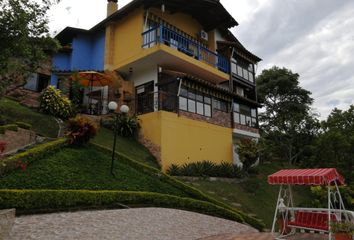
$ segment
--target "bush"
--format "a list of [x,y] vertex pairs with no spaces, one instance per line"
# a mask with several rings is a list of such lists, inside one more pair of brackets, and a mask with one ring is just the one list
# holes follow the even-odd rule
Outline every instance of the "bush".
[[6,118],[4,117],[4,113],[5,111],[4,110],[0,108],[0,126],[4,125],[8,123]]
[[239,178],[243,177],[241,169],[234,165],[230,163],[222,162],[219,166],[210,161],[200,161],[202,162],[189,163],[181,166],[175,165],[171,165],[167,172],[169,175],[176,176],[180,176],[203,177],[216,177],[235,178]]
[[73,145],[81,145],[89,142],[89,141],[92,137],[96,136],[98,128],[96,124],[94,122],[87,118],[83,117],[77,117],[73,119],[69,119],[68,124],[66,136],[67,136],[69,140],[69,143]]
[[12,170],[18,168],[18,163],[20,162],[26,164],[28,164],[38,159],[45,158],[43,157],[47,156],[61,148],[67,145],[67,143],[66,139],[62,138],[57,140],[39,145],[26,151],[9,157],[2,160],[0,167],[0,176],[7,173]]
[[181,172],[180,171],[180,167],[177,165],[173,164],[167,169],[166,173],[171,176],[182,176]]
[[[312,198],[314,199],[312,203],[312,206],[322,208],[326,208],[327,206],[327,197],[328,193],[327,192],[327,188],[322,186],[312,186],[311,189]],[[354,210],[354,186],[340,186],[339,188],[344,204],[347,209]],[[335,190],[335,187],[332,187],[332,190]]]
[[9,125],[0,126],[0,134],[4,134],[6,130],[17,131],[18,131],[18,126],[15,124],[7,124]]
[[[138,120],[136,116],[134,116],[130,117],[122,114],[120,114],[116,117],[118,117],[117,124],[117,133],[119,136],[126,137],[131,137],[136,136],[138,130],[140,126],[138,122]],[[112,118],[109,118],[102,121],[102,126],[112,130],[114,131],[115,129],[116,119]]]
[[21,128],[29,130],[32,128],[32,125],[27,123],[21,122],[15,122],[16,125]]
[[70,100],[66,97],[62,95],[61,91],[57,89],[53,86],[49,86],[42,94],[40,98],[40,111],[62,119],[67,119],[75,115],[73,106]]
[[[264,223],[260,220],[249,216],[241,211],[237,210],[230,206],[216,200],[206,195],[199,190],[184,183],[170,176],[163,173],[157,169],[152,167],[136,161],[130,158],[123,154],[116,152],[118,156],[120,161],[138,170],[151,176],[159,177],[161,181],[163,181],[181,190],[190,196],[190,197],[204,201],[210,202],[221,207],[229,210],[234,211],[241,215],[245,222],[261,231],[265,227]],[[98,150],[106,153],[111,154],[111,149],[95,144],[90,144]]]
[[354,234],[354,224],[351,222],[332,222],[331,225],[331,232],[334,233],[342,233],[347,234],[350,238],[351,240],[352,234]]
[[239,222],[244,223],[244,219],[236,212],[224,208],[208,202],[187,198],[183,198],[175,196],[164,194],[145,192],[115,191],[99,191],[77,190],[0,190],[0,208],[16,208],[17,211],[24,212],[43,210],[48,211],[88,207],[118,207],[122,204],[133,206],[148,206],[172,208],[187,210],[210,215],[220,217]]
[[255,140],[244,138],[238,141],[238,151],[240,159],[243,164],[243,171],[248,172],[252,166],[256,163],[259,158],[259,152],[260,150],[258,144]]

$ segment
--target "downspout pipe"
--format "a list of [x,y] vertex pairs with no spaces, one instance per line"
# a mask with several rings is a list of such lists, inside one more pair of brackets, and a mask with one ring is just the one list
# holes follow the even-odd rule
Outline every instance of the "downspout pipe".
[[[233,91],[233,85],[232,68],[232,61],[235,50],[233,46],[232,49],[230,59],[230,72],[229,89],[232,93]],[[230,112],[231,116],[231,124],[233,130],[234,128],[234,121],[233,110],[234,98],[232,97]]]
[[179,98],[181,90],[183,78],[180,78],[178,90],[176,104],[177,102],[177,114],[178,118],[180,116],[179,107]]

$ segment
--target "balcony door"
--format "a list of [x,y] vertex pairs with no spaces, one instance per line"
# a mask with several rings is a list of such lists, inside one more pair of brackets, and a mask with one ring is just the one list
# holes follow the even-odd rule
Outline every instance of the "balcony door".
[[136,88],[136,104],[137,114],[139,115],[151,112],[154,112],[154,82],[152,81],[147,83],[146,83],[137,87]]

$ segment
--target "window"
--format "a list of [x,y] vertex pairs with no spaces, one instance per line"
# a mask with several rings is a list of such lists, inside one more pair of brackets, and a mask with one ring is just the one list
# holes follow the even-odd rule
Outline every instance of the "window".
[[182,87],[180,92],[179,103],[179,109],[181,110],[199,114],[207,117],[211,117],[211,98],[208,96],[203,94],[203,93],[188,89],[184,87]]
[[254,68],[253,64],[244,59],[240,58],[241,57],[236,57],[236,59],[232,59],[236,62],[232,62],[231,67],[232,73],[244,79],[253,83],[254,83]]
[[188,111],[191,112],[195,113],[196,111],[196,102],[194,100],[188,99]]
[[252,127],[257,127],[257,111],[255,108],[251,108],[245,105],[234,103],[233,107],[234,115],[234,122],[238,124],[244,125]]
[[225,101],[220,99],[213,99],[213,108],[221,111],[228,112],[228,102]]
[[244,89],[239,87],[236,87],[236,93],[241,96],[244,96]]
[[149,48],[155,45],[157,40],[157,31],[159,31],[155,28],[159,25],[156,22],[149,19],[148,19],[146,23],[145,25],[144,23],[144,28],[143,43],[143,47],[145,48]]
[[182,110],[186,111],[188,110],[187,103],[187,98],[183,97],[179,97],[179,108]]
[[197,113],[201,115],[204,115],[204,104],[200,102],[197,102]]

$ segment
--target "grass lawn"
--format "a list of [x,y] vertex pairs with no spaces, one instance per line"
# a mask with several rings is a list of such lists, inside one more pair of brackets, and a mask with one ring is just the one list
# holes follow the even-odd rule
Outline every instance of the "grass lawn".
[[[129,139],[118,136],[117,135],[116,150],[119,152],[128,156],[134,160],[144,163],[156,168],[160,168],[159,167],[154,156],[152,156],[148,149],[147,149],[137,141],[134,139]],[[105,128],[100,128],[98,135],[91,141],[93,142],[111,149],[113,145],[113,138],[114,136],[112,131]]]
[[14,122],[19,121],[28,123],[32,125],[34,131],[41,135],[46,137],[50,137],[54,138],[57,137],[58,129],[58,125],[55,119],[48,115],[42,114],[36,111],[22,105],[15,101],[3,97],[0,101],[0,108],[3,112],[3,116],[6,120],[10,122]]
[[[276,164],[266,164],[259,166],[259,175],[252,175],[252,176],[243,182],[239,183],[229,183],[217,181],[213,182],[205,180],[199,180],[191,182],[192,186],[198,188],[210,196],[220,201],[233,206],[246,212],[254,214],[265,222],[267,228],[270,228],[273,220],[274,213],[277,196],[278,196],[279,186],[272,186],[267,183],[267,176],[282,168]],[[295,205],[299,204],[298,206],[308,205],[310,198],[310,189],[305,187],[295,188],[294,197]],[[237,205],[241,203],[241,207]]]
[[117,190],[140,191],[163,193],[181,196],[187,196],[185,193],[164,182],[160,181],[158,177],[152,177],[136,170],[127,165],[120,163],[118,158],[115,162],[114,172],[115,177],[110,174],[110,169],[111,159],[109,155],[100,152],[95,149],[89,147],[77,148],[73,148],[67,147],[57,152],[48,158],[38,160],[29,165],[26,171],[18,170],[14,171],[0,179],[0,189],[75,189],[98,190]]

